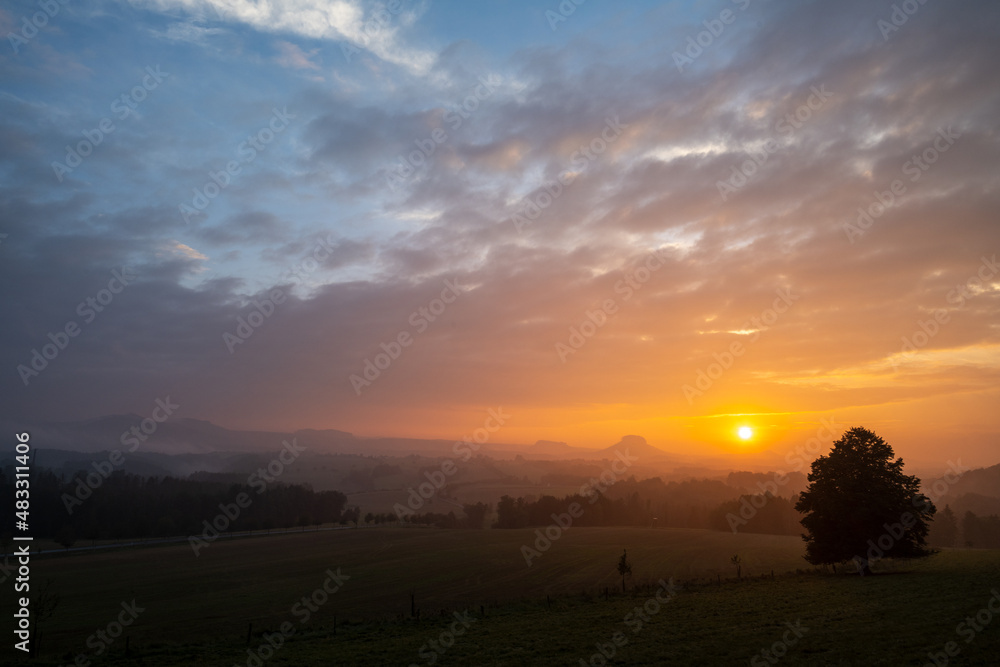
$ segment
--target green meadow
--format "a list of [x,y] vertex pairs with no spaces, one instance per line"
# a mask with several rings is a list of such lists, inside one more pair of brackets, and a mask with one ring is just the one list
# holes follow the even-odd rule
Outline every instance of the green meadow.
[[[1000,651],[1000,616],[987,608],[994,589],[1000,590],[1000,551],[950,550],[920,561],[878,563],[874,576],[816,570],[803,561],[800,538],[676,529],[616,528],[569,528],[527,566],[521,546],[535,543],[535,529],[470,531],[381,527],[217,541],[196,556],[186,544],[36,558],[31,566],[34,585],[49,580],[60,601],[51,617],[41,624],[40,665],[70,664],[77,658],[95,665],[258,665],[298,665],[462,665],[699,664],[932,665],[929,652],[952,664],[996,664]],[[133,600],[142,611],[110,645],[97,638]],[[624,593],[615,565],[626,547],[633,569]],[[738,553],[743,563],[740,580],[730,559]],[[661,588],[660,580],[677,585],[675,593]],[[1000,593],[993,608],[1000,613]]]

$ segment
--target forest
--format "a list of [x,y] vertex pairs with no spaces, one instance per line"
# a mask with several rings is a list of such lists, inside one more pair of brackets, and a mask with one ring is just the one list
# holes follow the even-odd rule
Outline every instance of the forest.
[[[347,507],[347,497],[339,491],[316,492],[307,486],[273,483],[266,487],[169,477],[146,477],[119,471],[113,472],[81,499],[76,481],[43,468],[34,471],[32,480],[30,525],[34,536],[52,538],[67,548],[80,539],[99,540],[159,537],[195,534],[202,532],[204,521],[219,514],[221,505],[231,504],[240,493],[244,493],[252,500],[227,529],[233,531],[278,529],[357,520],[358,509]],[[14,496],[14,476],[8,467],[0,476],[0,492],[6,497]],[[12,529],[10,516],[1,532],[8,536]]]
[[[794,509],[796,494],[742,493],[734,497],[734,490],[768,478],[761,474],[731,473],[727,481],[715,480],[664,481],[658,477],[639,481],[633,478],[616,482],[604,491],[558,497],[552,495],[502,496],[496,506],[485,502],[465,503],[448,512],[374,513],[349,504],[347,494],[334,490],[315,492],[309,484],[274,483],[265,486],[236,483],[223,476],[201,474],[185,479],[168,476],[142,476],[117,470],[81,500],[78,478],[40,468],[32,482],[32,529],[39,537],[50,537],[67,548],[80,540],[138,539],[200,534],[206,521],[220,514],[220,506],[230,504],[242,493],[250,497],[251,503],[224,530],[229,531],[264,531],[333,523],[373,525],[398,522],[448,529],[511,529],[545,526],[575,502],[584,509],[575,526],[683,528],[779,535],[801,535],[801,514]],[[1000,548],[1000,515],[982,516],[967,510],[959,517],[946,504],[933,520],[927,543],[939,547]],[[13,495],[13,474],[9,467],[0,473],[0,493]],[[0,532],[11,535],[10,517]]]

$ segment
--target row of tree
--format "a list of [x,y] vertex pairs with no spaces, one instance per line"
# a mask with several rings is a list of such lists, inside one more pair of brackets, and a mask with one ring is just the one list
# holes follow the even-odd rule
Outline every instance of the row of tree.
[[543,526],[553,523],[552,515],[565,513],[573,503],[579,504],[583,511],[580,517],[574,520],[574,526],[637,526],[703,528],[725,531],[794,535],[802,534],[800,522],[802,515],[795,510],[793,501],[784,497],[768,495],[744,495],[737,499],[723,502],[713,507],[706,504],[673,502],[661,502],[654,507],[653,499],[643,497],[637,490],[624,497],[613,499],[609,496],[617,489],[611,487],[608,494],[592,496],[571,495],[561,498],[546,495],[536,500],[503,496],[497,506],[496,528],[517,528]]
[[931,526],[927,542],[933,546],[950,547],[962,546],[980,548],[1000,548],[1000,516],[994,515],[983,517],[978,516],[971,511],[967,511],[960,521],[948,505],[936,516]]
[[[411,524],[432,526],[449,529],[483,529],[488,518],[492,513],[492,505],[486,503],[478,502],[473,504],[466,503],[462,505],[464,516],[460,517],[456,515],[454,511],[450,511],[446,514],[433,512],[405,514],[401,519]],[[391,520],[399,520],[394,513]]]
[[[496,528],[518,528],[543,526],[552,523],[552,515],[566,512],[571,503],[579,503],[585,512],[573,524],[583,526],[643,526],[709,528],[713,530],[782,535],[801,535],[804,531],[801,521],[804,515],[794,507],[797,500],[769,494],[747,494],[721,503],[713,508],[692,503],[662,502],[653,510],[653,498],[644,498],[637,490],[614,500],[608,497],[623,490],[611,486],[592,506],[588,498],[578,495],[563,497],[543,496],[536,500],[503,496],[497,507]],[[931,522],[927,542],[930,546],[1000,548],[1000,516],[980,517],[968,510],[960,521],[947,505]],[[460,522],[455,520],[421,518],[413,521],[448,527],[458,527]],[[658,484],[646,485],[654,490],[662,481]],[[426,515],[442,517],[447,515]]]
[[[229,519],[229,531],[278,529],[358,520],[358,509],[347,505],[347,497],[339,491],[314,492],[311,487],[271,482],[266,487],[167,477],[145,477],[116,470],[92,489],[79,476],[68,479],[45,469],[36,469],[31,477],[29,526],[32,536],[55,538],[65,544],[80,539],[120,539],[199,534],[204,530],[204,521],[211,521],[225,511],[232,516],[238,508],[238,516]],[[14,498],[14,478],[9,468],[0,475],[0,497]],[[5,515],[2,532],[11,533],[12,512]],[[236,502],[241,493],[249,500],[241,507]]]
[[665,483],[658,477],[638,481],[633,476],[602,489],[592,488],[581,493],[559,498],[549,495],[533,498],[503,496],[498,503],[495,528],[515,528],[546,525],[552,522],[551,514],[566,512],[571,503],[578,503],[584,511],[574,524],[584,526],[643,526],[697,528],[713,528],[714,517],[722,503],[732,499],[735,488],[717,480],[693,480]]

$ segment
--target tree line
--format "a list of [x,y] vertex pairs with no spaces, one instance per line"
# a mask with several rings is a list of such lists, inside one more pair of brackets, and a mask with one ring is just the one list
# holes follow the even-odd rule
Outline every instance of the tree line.
[[[203,522],[219,514],[219,504],[231,504],[238,494],[245,493],[253,500],[229,526],[233,531],[278,529],[358,520],[358,509],[347,505],[347,497],[339,491],[316,492],[309,486],[274,482],[263,488],[246,484],[164,477],[149,477],[118,471],[113,472],[82,501],[76,496],[77,478],[68,479],[47,469],[40,468],[33,471],[30,489],[30,533],[37,538],[52,538],[66,546],[80,539],[104,540],[188,535],[201,532]],[[0,493],[3,497],[14,498],[14,475],[10,467],[0,473]],[[1,532],[9,534],[14,526],[7,515]]]
[[503,496],[497,506],[496,528],[518,528],[544,526],[553,522],[552,515],[566,512],[572,503],[578,503],[583,509],[583,514],[573,524],[580,526],[630,526],[699,528],[729,531],[790,535],[801,535],[801,514],[795,510],[793,500],[768,494],[758,495],[746,495],[714,505],[690,500],[662,501],[654,504],[654,499],[644,496],[638,491],[632,491],[627,496],[614,499],[604,494],[589,497],[577,494],[558,498],[546,494],[536,500]]
[[486,523],[493,511],[492,504],[478,502],[476,503],[466,503],[462,505],[463,516],[457,516],[453,510],[446,513],[439,513],[431,512],[406,514],[400,517],[393,513],[388,513],[384,515],[369,513],[365,518],[366,523],[394,522],[402,520],[411,524],[430,526],[451,529],[482,529],[487,527]]
[[[559,498],[549,495],[533,498],[503,496],[497,506],[494,528],[517,528],[545,526],[552,522],[551,515],[566,512],[571,503],[579,503],[584,509],[583,515],[573,523],[580,526],[641,526],[694,528],[753,533],[797,536],[803,534],[802,513],[796,507],[799,493],[790,498],[769,493],[744,494],[732,499],[733,487],[715,480],[695,480],[665,483],[659,477],[640,481],[631,478],[608,487],[604,492],[587,496],[576,494]],[[947,505],[932,521],[926,543],[938,547],[1000,548],[1000,515],[981,517],[969,511],[959,518]],[[455,527],[457,520],[437,522],[440,527]],[[719,497],[727,498],[719,502],[712,502]]]
[[803,516],[794,509],[792,500],[769,493],[742,495],[734,499],[734,487],[719,480],[694,480],[665,482],[658,477],[639,481],[633,477],[617,482],[602,491],[593,490],[587,494],[574,494],[559,498],[549,495],[533,498],[503,496],[497,506],[497,518],[494,528],[515,528],[545,526],[552,522],[551,515],[566,512],[571,503],[579,503],[584,511],[573,525],[586,526],[646,526],[732,530],[734,522],[738,531],[778,534],[799,535],[803,531],[799,522]]
[[930,529],[928,541],[932,546],[951,547],[991,548],[1000,549],[1000,516],[994,515],[981,517],[970,511],[966,511],[960,520],[947,504],[944,509],[937,515]]
[[[242,492],[253,500],[230,525],[229,530],[244,531],[280,529],[334,522],[361,522],[360,509],[347,505],[347,497],[339,491],[315,492],[309,485],[273,483],[264,488],[209,474],[194,475],[190,478],[148,477],[115,470],[81,501],[78,480],[40,467],[34,471],[31,483],[31,534],[44,538],[53,538],[65,545],[80,539],[127,539],[184,535],[201,532],[202,522],[218,514],[220,504],[228,504]],[[460,513],[415,513],[401,518],[408,523],[454,529],[545,527],[576,502],[584,510],[574,526],[641,526],[690,528],[800,536],[804,527],[802,498],[810,494],[792,494],[791,498],[766,493],[733,496],[734,486],[718,480],[692,480],[666,483],[658,477],[639,481],[632,477],[600,490],[592,489],[560,498],[550,495],[533,498],[503,496],[495,508],[483,502],[462,504]],[[926,544],[939,547],[1000,548],[1000,516],[980,517],[970,511],[959,517],[947,506],[934,517],[927,516]],[[899,465],[897,476],[909,485],[903,497],[918,497],[918,480],[901,475],[901,462],[891,462],[891,448],[870,432],[855,428],[839,444],[861,450],[882,447],[888,465]],[[0,492],[10,498],[14,496],[14,476],[11,466],[0,472]],[[366,514],[364,523],[387,523],[401,520],[394,513]],[[7,514],[0,532],[11,535],[13,517]],[[813,473],[809,492],[815,497],[821,477]],[[835,467],[832,479],[844,479],[844,471]],[[815,464],[831,466],[830,459],[822,456]],[[761,480],[748,477],[744,487]]]

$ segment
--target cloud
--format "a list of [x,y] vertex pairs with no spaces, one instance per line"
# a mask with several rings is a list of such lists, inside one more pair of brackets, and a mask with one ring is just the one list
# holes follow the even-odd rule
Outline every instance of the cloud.
[[425,50],[403,45],[399,38],[400,28],[405,21],[390,13],[380,5],[368,5],[358,0],[276,0],[269,2],[256,2],[252,0],[150,0],[145,4],[163,11],[184,10],[202,19],[243,24],[263,32],[284,33],[317,40],[334,40],[346,43],[350,48],[367,50],[385,61],[399,66],[414,74],[426,74],[434,63],[434,54]]
[[186,21],[185,23],[174,23],[169,26],[165,34],[166,38],[173,41],[188,42],[204,46],[209,42],[209,38],[216,35],[224,34],[226,31],[220,28],[205,28]]
[[173,240],[167,247],[172,252],[193,260],[208,260],[207,256],[185,244]]
[[311,60],[318,52],[318,48],[307,53],[303,51],[296,45],[285,41],[280,41],[275,45],[280,53],[276,61],[282,66],[297,69],[320,70],[319,65]]

